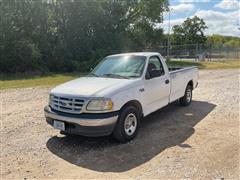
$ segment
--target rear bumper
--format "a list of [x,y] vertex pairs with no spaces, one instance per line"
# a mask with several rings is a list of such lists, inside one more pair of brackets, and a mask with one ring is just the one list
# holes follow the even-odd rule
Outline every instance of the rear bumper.
[[70,114],[56,111],[52,109],[48,106],[47,105],[44,109],[44,113],[46,118],[47,123],[53,126],[53,121],[56,120],[60,121],[65,123],[65,132],[72,134],[77,134],[85,136],[102,136],[111,134],[114,128],[118,118],[118,112],[114,112],[97,114]]

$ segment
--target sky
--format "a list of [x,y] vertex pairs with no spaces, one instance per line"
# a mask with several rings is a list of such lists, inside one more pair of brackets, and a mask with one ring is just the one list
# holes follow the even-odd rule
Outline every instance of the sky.
[[[169,0],[170,6],[170,19],[171,29],[175,25],[181,24],[186,18],[196,15],[199,17],[204,19],[208,28],[205,32],[207,35],[216,34],[224,35],[229,36],[236,36],[240,37],[240,0]],[[166,33],[168,33],[168,22],[169,14],[165,12],[164,19],[165,19],[163,25],[162,25]]]

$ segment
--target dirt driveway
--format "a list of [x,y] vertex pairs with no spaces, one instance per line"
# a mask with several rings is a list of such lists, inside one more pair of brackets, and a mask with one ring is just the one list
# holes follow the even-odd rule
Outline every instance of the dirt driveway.
[[169,178],[173,179],[178,178],[229,178],[238,179],[240,170],[239,167],[239,145],[240,141],[239,134],[239,80],[240,70],[205,70],[200,72],[199,86],[194,92],[194,100],[191,106],[187,107],[181,107],[176,104],[172,104],[152,114],[144,119],[139,134],[136,139],[126,144],[118,144],[110,137],[102,138],[65,137],[46,124],[43,113],[43,107],[47,104],[49,88],[34,88],[7,90],[0,91],[2,104],[1,109],[1,175],[2,179],[22,178],[61,178],[59,179],[80,178],[84,179],[93,178],[107,179],[119,178],[123,179],[130,178],[138,179]]

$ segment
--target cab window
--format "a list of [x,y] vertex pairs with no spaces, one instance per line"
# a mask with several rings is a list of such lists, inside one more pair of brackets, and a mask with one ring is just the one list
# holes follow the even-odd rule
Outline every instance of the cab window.
[[157,56],[154,56],[150,57],[148,66],[146,76],[147,79],[156,78],[154,77],[159,77],[165,74],[163,66],[160,60]]

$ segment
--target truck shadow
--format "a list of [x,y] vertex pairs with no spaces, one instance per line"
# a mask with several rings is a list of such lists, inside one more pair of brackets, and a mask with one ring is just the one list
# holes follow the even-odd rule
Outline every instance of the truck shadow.
[[193,101],[189,107],[181,107],[175,103],[153,113],[145,118],[144,119],[138,135],[135,139],[128,143],[124,144],[117,143],[113,138],[109,137],[92,138],[80,137],[82,136],[59,137],[55,136],[50,138],[47,142],[47,147],[52,153],[65,160],[75,165],[85,168],[101,172],[124,172],[136,167],[150,160],[167,148],[175,146],[179,146],[182,148],[191,148],[191,145],[185,144],[184,143],[194,132],[194,126],[208,115],[217,105],[202,101]]

